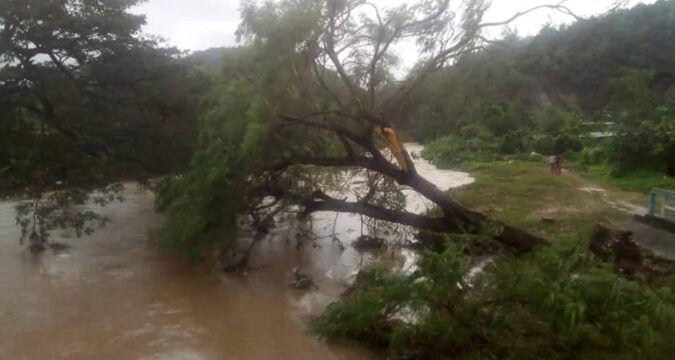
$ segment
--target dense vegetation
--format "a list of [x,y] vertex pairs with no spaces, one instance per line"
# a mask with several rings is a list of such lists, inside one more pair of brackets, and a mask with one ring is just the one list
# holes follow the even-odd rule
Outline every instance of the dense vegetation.
[[32,201],[19,208],[19,221],[35,248],[41,248],[51,228],[74,226],[79,231],[92,229],[88,223],[101,219],[94,214],[69,211],[70,206],[83,203],[93,189],[103,188],[105,195],[96,199],[101,203],[116,197],[112,194],[120,187],[107,187],[116,180],[143,180],[182,167],[190,159],[195,107],[206,81],[187,64],[176,49],[162,47],[159,41],[140,32],[145,18],[126,12],[139,1],[78,1],[8,0],[0,2],[0,160],[0,195],[12,194],[29,197]]
[[[262,172],[266,164],[280,161],[294,151],[318,154],[336,151],[331,145],[332,139],[306,137],[306,131],[294,129],[281,130],[275,119],[281,111],[309,111],[308,105],[293,92],[300,80],[294,70],[297,60],[287,48],[280,47],[270,49],[259,46],[228,52],[228,59],[221,68],[210,91],[202,100],[201,115],[198,122],[199,133],[195,145],[195,153],[186,172],[174,178],[168,178],[158,186],[158,208],[166,213],[163,229],[164,237],[163,246],[180,249],[192,257],[200,258],[214,246],[220,248],[234,247],[237,233],[248,215],[253,214],[259,205],[260,197],[268,190],[280,192],[284,185],[301,193],[309,191],[309,184],[304,185],[292,179],[279,178],[278,184],[273,189],[260,188],[264,180],[253,180],[250,175]],[[209,57],[201,53],[195,60],[207,67]],[[301,142],[295,140],[303,137],[308,141]]]
[[[388,348],[393,355],[411,358],[557,358],[660,358],[674,351],[675,307],[672,289],[640,272],[610,266],[587,251],[586,235],[568,219],[554,231],[543,231],[529,222],[535,210],[527,195],[531,188],[566,185],[520,163],[478,176],[479,186],[448,195],[419,174],[398,133],[400,127],[419,140],[431,141],[426,154],[442,165],[454,166],[467,161],[488,161],[502,155],[567,153],[589,168],[610,166],[618,172],[643,171],[672,173],[675,156],[673,78],[675,3],[668,1],[616,12],[559,29],[547,28],[534,39],[509,38],[493,46],[480,36],[485,29],[509,24],[482,22],[490,1],[468,0],[456,9],[446,0],[422,1],[384,10],[362,0],[286,0],[271,2],[244,2],[239,33],[245,48],[208,50],[187,59],[139,31],[144,19],[127,12],[138,0],[65,1],[5,0],[0,5],[0,192],[25,193],[33,200],[18,206],[18,220],[34,248],[44,247],[50,229],[70,226],[85,232],[104,219],[91,212],[73,212],[73,205],[112,202],[121,188],[110,184],[121,179],[143,179],[176,171],[157,185],[157,207],[165,213],[162,244],[199,258],[215,248],[238,251],[237,233],[243,229],[265,233],[281,211],[307,222],[315,211],[353,212],[371,219],[419,228],[425,249],[414,271],[403,274],[384,264],[364,270],[348,293],[312,323],[315,331],[326,336],[348,337]],[[400,81],[391,74],[398,61],[392,48],[413,39],[421,56],[416,68]],[[479,200],[491,197],[505,177],[515,181],[503,198],[515,204],[510,211],[480,208]],[[424,215],[406,211],[404,189],[419,193],[436,207]],[[491,258],[480,274],[470,270],[487,256]],[[610,135],[602,141],[587,135],[594,131]],[[538,184],[516,181],[525,173]],[[543,7],[571,12],[561,4]]]
[[[196,153],[187,172],[161,186],[159,206],[167,211],[165,230],[168,244],[199,253],[209,248],[213,240],[224,240],[222,234],[238,230],[241,223],[264,220],[270,211],[292,211],[298,205],[303,218],[317,211],[336,211],[360,213],[374,219],[439,231],[466,231],[476,233],[496,228],[504,229],[493,234],[498,241],[526,251],[546,241],[504,224],[494,224],[484,216],[464,208],[418,174],[392,123],[392,118],[400,114],[417,86],[440,66],[480,41],[477,32],[494,25],[480,23],[488,3],[481,1],[467,2],[463,17],[458,17],[446,1],[426,2],[394,9],[379,17],[370,5],[361,1],[334,2],[307,0],[245,5],[242,12],[243,21],[238,33],[249,46],[239,51],[224,51],[230,58],[204,104]],[[418,38],[421,52],[428,57],[419,61],[420,71],[410,73],[405,82],[396,82],[389,71],[396,62],[391,46],[407,38]],[[407,213],[400,190],[405,186],[412,188],[440,206],[438,216]],[[334,185],[345,186],[344,173],[330,169],[348,170],[349,177],[368,179],[364,185],[342,190],[355,194],[356,202],[331,196]],[[392,163],[383,150],[386,146],[396,160]],[[199,55],[208,60],[217,49]],[[370,12],[370,16],[357,16],[355,10]],[[271,197],[273,206],[262,205]],[[315,167],[327,168],[319,173]]]
[[599,265],[594,255],[587,250],[583,239],[571,239],[524,257],[502,256],[488,263],[480,274],[468,275],[476,260],[452,244],[442,252],[425,252],[417,264],[418,268],[410,274],[393,272],[386,266],[375,266],[360,273],[356,284],[342,301],[331,305],[323,316],[313,322],[314,329],[324,335],[362,339],[372,345],[385,347],[397,358],[447,359],[512,359],[534,358],[607,359],[660,359],[675,350],[672,340],[675,321],[675,307],[672,290],[667,287],[655,290],[617,275],[606,265]]
[[[459,201],[494,217],[555,240],[553,246],[526,256],[498,255],[474,245],[477,239],[446,238],[441,251],[423,253],[415,271],[408,273],[393,272],[390,264],[384,263],[368,268],[357,276],[356,285],[348,290],[343,300],[330,306],[325,314],[311,322],[314,331],[326,336],[356,338],[391,353],[394,358],[442,359],[447,358],[502,358],[661,359],[674,348],[667,340],[675,330],[673,284],[675,273],[673,266],[664,272],[643,269],[627,278],[617,273],[611,264],[615,257],[604,263],[588,250],[588,240],[595,226],[606,218],[624,219],[630,217],[611,206],[612,199],[625,197],[624,192],[590,193],[579,191],[584,179],[551,176],[546,168],[535,162],[514,160],[477,163],[473,170],[476,183],[450,191]],[[548,222],[540,221],[543,216],[555,220]]]
[[[569,220],[550,233],[521,220],[530,217],[528,204],[512,211],[512,216],[482,208],[491,217],[466,209],[419,177],[398,141],[394,125],[404,127],[411,136],[429,143],[427,154],[443,165],[455,165],[467,160],[489,161],[502,154],[582,152],[588,164],[609,163],[626,172],[640,167],[652,171],[668,171],[672,142],[670,70],[660,39],[672,38],[673,2],[612,13],[606,17],[582,21],[565,29],[546,28],[539,37],[528,39],[507,38],[505,43],[459,57],[467,49],[484,44],[477,35],[484,2],[471,2],[465,17],[449,15],[444,1],[426,2],[355,19],[363,1],[326,2],[307,0],[245,5],[239,35],[248,42],[247,49],[221,51],[227,60],[202,105],[195,154],[187,171],[160,184],[158,206],[165,211],[164,244],[197,256],[212,253],[213,248],[238,249],[235,233],[243,228],[265,231],[270,215],[287,210],[302,219],[317,210],[353,212],[430,231],[435,251],[425,251],[413,273],[398,273],[385,263],[362,271],[355,286],[311,325],[324,336],[351,338],[387,348],[391,354],[405,358],[534,358],[545,357],[603,358],[658,358],[674,350],[670,339],[675,327],[675,306],[671,289],[662,282],[624,274],[587,251],[587,225],[599,218],[585,215],[583,227],[578,220]],[[404,82],[395,81],[389,71],[396,61],[387,46],[405,37],[417,37],[425,58]],[[437,210],[426,215],[403,213],[405,202],[400,191],[406,184],[436,203]],[[450,55],[444,53],[450,32],[443,24],[461,18],[466,22],[451,25],[467,34]],[[528,244],[542,245],[540,234],[553,240],[553,245],[542,249],[506,241],[502,235],[536,239]],[[473,253],[476,248],[493,259],[480,274],[470,275],[470,269],[484,258]],[[629,144],[650,153],[650,163],[633,161]],[[214,68],[219,49],[198,54],[206,68]],[[611,132],[614,136],[602,142],[583,136],[592,131]],[[479,188],[476,199],[498,187],[503,176],[495,176],[487,188]],[[357,201],[332,197],[335,190],[350,193]],[[532,183],[521,182],[521,189],[524,205]],[[530,178],[546,186],[545,171]],[[630,142],[648,132],[652,141]],[[527,232],[506,226],[504,221],[524,227]],[[440,66],[450,59],[458,59],[451,68]],[[394,156],[387,158],[379,150],[386,147]],[[516,257],[514,249],[534,252]],[[365,179],[355,186],[348,178]],[[620,29],[634,37],[613,34]],[[345,51],[341,62],[335,50]]]
[[582,165],[608,168],[615,174],[625,174],[639,170],[675,174],[675,63],[675,47],[672,40],[675,36],[675,2],[659,1],[652,5],[640,5],[628,10],[617,10],[600,17],[581,21],[560,28],[546,27],[534,38],[522,38],[512,35],[484,50],[464,56],[454,65],[427,81],[416,95],[415,107],[406,124],[415,138],[429,143],[427,155],[440,165],[455,166],[467,161],[493,159],[501,155],[538,153],[548,155],[565,153]]

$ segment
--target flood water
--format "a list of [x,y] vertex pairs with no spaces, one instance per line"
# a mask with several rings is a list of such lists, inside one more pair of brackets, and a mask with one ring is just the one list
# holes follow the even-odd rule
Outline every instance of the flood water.
[[[18,245],[19,230],[14,221],[14,203],[0,201],[0,359],[136,359],[143,360],[166,359],[201,360],[206,359],[369,359],[377,356],[353,344],[330,344],[307,334],[304,320],[309,315],[318,313],[342,292],[358,269],[369,262],[376,255],[358,252],[348,244],[361,234],[360,216],[340,214],[334,227],[335,213],[315,214],[313,231],[320,239],[315,242],[298,244],[293,226],[280,224],[271,235],[259,243],[252,258],[251,269],[247,274],[226,275],[187,262],[178,256],[157,251],[149,241],[161,218],[153,212],[151,193],[128,186],[125,192],[126,202],[101,209],[113,221],[93,235],[78,239],[68,232],[53,233],[53,240],[73,245],[71,249],[56,252],[50,250],[37,257]],[[467,174],[439,170],[422,160],[415,160],[419,171],[442,188],[464,185],[473,181]],[[317,291],[302,291],[288,287],[292,267],[298,267],[312,276],[319,286]],[[422,201],[409,195],[408,208],[420,210]],[[409,150],[416,153],[422,149],[418,144],[408,144]],[[335,228],[337,240],[329,236]],[[386,250],[377,256],[389,256]]]

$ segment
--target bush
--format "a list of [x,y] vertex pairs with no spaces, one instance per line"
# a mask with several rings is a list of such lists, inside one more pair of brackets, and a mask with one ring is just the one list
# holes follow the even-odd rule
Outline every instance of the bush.
[[571,152],[576,152],[580,151],[583,147],[581,140],[576,136],[568,134],[562,134],[555,137],[553,144],[554,149],[555,153],[560,154]]
[[519,133],[511,132],[501,137],[498,149],[499,153],[505,155],[509,155],[514,154],[523,150],[524,148],[524,144],[521,136]]
[[420,358],[559,358],[604,359],[666,358],[675,348],[671,339],[675,328],[675,302],[671,288],[653,289],[615,274],[609,266],[597,262],[584,246],[576,246],[576,242],[564,242],[525,256],[504,255],[473,276],[467,275],[473,265],[470,257],[459,248],[450,245],[443,253],[426,252],[422,257],[415,272],[411,274],[402,274],[380,267],[366,271],[367,276],[361,277],[349,295],[330,306],[324,314],[310,322],[314,331],[325,336],[354,338],[386,347],[395,357]]
[[546,135],[541,135],[535,138],[533,146],[535,151],[542,154],[549,155],[561,154],[580,151],[583,147],[582,141],[576,136],[569,134],[561,134],[556,136]]
[[437,139],[427,144],[422,153],[423,157],[429,160],[437,166],[441,168],[446,168],[457,167],[468,162],[478,162],[491,161],[496,159],[495,149],[484,143],[486,142],[478,138],[465,139],[454,135],[449,135]]
[[554,144],[554,138],[549,135],[542,135],[535,138],[533,143],[534,151],[541,154],[548,155],[552,155],[555,153]]
[[605,162],[607,158],[607,153],[605,148],[601,147],[586,147],[581,150],[579,158],[581,164],[586,166],[591,165],[595,165],[600,164]]

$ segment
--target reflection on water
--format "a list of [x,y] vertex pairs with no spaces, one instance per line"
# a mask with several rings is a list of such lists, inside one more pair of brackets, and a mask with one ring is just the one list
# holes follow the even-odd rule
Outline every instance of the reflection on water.
[[[278,226],[256,249],[251,260],[253,271],[244,275],[228,276],[217,274],[185,262],[180,257],[157,252],[148,242],[150,232],[157,227],[159,218],[152,210],[152,195],[128,186],[125,203],[110,205],[101,211],[113,220],[107,227],[85,238],[75,240],[69,232],[54,233],[54,240],[73,245],[72,249],[35,256],[18,245],[18,229],[14,222],[13,203],[0,203],[0,359],[186,359],[365,359],[373,356],[361,348],[348,345],[330,345],[306,334],[303,319],[309,314],[317,314],[341,292],[359,267],[371,261],[374,255],[359,253],[349,245],[361,232],[361,218],[355,215],[339,214],[336,226],[338,241],[331,238],[335,213],[315,214],[313,230],[321,239],[299,246],[292,226]],[[420,172],[444,188],[472,181],[466,174],[438,171],[416,159]],[[289,288],[290,270],[296,265],[311,275],[321,288],[317,292],[303,292]],[[384,251],[380,256],[401,256]],[[450,178],[456,179],[452,184],[442,183]],[[411,143],[412,151],[421,150]]]

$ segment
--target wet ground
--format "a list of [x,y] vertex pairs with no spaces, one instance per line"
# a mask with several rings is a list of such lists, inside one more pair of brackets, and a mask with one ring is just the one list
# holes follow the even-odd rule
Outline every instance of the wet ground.
[[[647,200],[647,196],[643,194],[617,190],[609,191],[598,186],[572,172],[565,172],[565,176],[573,179],[579,183],[579,190],[591,194],[599,194],[601,201],[613,208],[631,216],[629,218],[621,219],[611,219],[610,223],[620,229],[634,232],[634,238],[642,247],[651,251],[657,256],[670,260],[675,260],[675,233],[670,232],[647,224],[642,221],[637,220],[636,217],[642,217],[646,215],[648,211],[646,207]],[[657,215],[663,217],[662,213]]]
[[[81,359],[197,360],[210,359],[370,359],[377,355],[351,344],[329,344],[307,334],[304,318],[319,312],[340,294],[358,269],[373,259],[374,254],[357,252],[350,244],[361,232],[360,216],[340,214],[335,227],[338,242],[332,236],[335,213],[320,213],[315,216],[314,231],[320,240],[299,246],[292,226],[280,226],[256,247],[249,273],[235,276],[221,274],[187,262],[181,257],[157,251],[149,241],[161,218],[152,211],[153,199],[151,193],[129,186],[126,191],[127,202],[108,206],[102,210],[113,221],[93,235],[78,239],[68,232],[54,233],[56,240],[73,246],[66,251],[48,251],[40,256],[33,255],[18,244],[18,228],[15,224],[13,202],[0,203],[0,360]],[[420,172],[443,188],[462,185],[473,181],[467,174],[438,170],[423,160],[416,160]],[[313,277],[320,290],[307,292],[288,287],[292,267],[298,267]],[[391,256],[406,263],[405,253],[384,251],[377,256]],[[410,198],[408,208],[421,209],[421,199]],[[412,152],[422,150],[418,145],[408,144]]]

